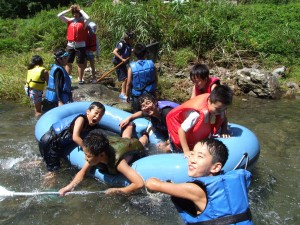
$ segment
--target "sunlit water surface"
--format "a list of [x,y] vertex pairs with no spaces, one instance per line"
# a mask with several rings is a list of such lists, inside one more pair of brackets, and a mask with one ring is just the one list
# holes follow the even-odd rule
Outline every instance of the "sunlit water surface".
[[[261,145],[261,152],[259,160],[252,171],[253,179],[249,195],[251,208],[255,224],[262,225],[281,225],[285,224],[294,225],[300,224],[299,207],[300,209],[299,174],[300,118],[300,100],[282,100],[278,101],[251,99],[247,101],[235,98],[234,104],[228,111],[229,122],[237,123],[250,128],[257,136]],[[183,224],[168,196],[160,194],[148,194],[144,192],[129,196],[106,196],[102,194],[94,195],[73,195],[62,198],[54,196],[20,197],[8,197],[0,199],[0,224],[39,224],[90,225],[94,224],[117,225],[134,225],[138,224],[149,225],[170,225]],[[41,161],[34,135],[34,127],[36,120],[33,116],[33,109],[27,108],[9,103],[0,103],[0,185],[10,191],[32,192],[37,191],[56,191],[70,181],[77,171],[67,166],[62,169],[54,186],[50,189],[43,184],[43,176],[46,172],[45,167]],[[76,190],[86,190],[91,191],[104,190],[108,187],[89,176]]]

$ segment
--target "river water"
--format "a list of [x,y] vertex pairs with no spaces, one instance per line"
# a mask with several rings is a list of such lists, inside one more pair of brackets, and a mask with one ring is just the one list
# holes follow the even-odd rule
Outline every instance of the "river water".
[[[250,99],[246,100],[235,98],[233,106],[228,110],[228,117],[230,122],[240,124],[249,128],[257,135],[261,145],[261,153],[257,163],[252,171],[253,175],[249,196],[254,223],[260,225],[296,225],[300,224],[299,210],[300,206],[300,194],[299,190],[300,178],[299,150],[300,142],[300,100],[268,100]],[[18,197],[8,197],[0,199],[0,225],[17,224],[39,224],[44,225],[57,224],[72,225],[76,224],[85,225],[89,224],[122,225],[134,225],[138,224],[149,225],[170,225],[183,224],[168,196],[161,194],[154,194],[141,193],[128,196],[106,196],[102,194],[82,195],[72,195],[62,198],[55,196]],[[0,104],[0,186],[10,191],[30,192],[37,191],[56,191],[70,181],[76,172],[75,168],[64,167],[59,174],[57,180],[50,190],[43,182],[43,176],[46,172],[45,167],[42,163],[34,136],[34,127],[36,120],[33,115],[33,109],[10,103],[1,103]],[[77,190],[86,190],[91,191],[104,190],[108,187],[90,177],[78,186]]]

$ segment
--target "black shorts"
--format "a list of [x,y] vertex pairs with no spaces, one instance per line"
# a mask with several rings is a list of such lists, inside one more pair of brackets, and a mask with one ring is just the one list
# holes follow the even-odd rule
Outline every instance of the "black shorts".
[[76,60],[77,64],[84,64],[86,60],[86,49],[85,47],[75,48],[67,47],[67,50],[69,54],[68,63],[73,63],[74,61],[76,55]]

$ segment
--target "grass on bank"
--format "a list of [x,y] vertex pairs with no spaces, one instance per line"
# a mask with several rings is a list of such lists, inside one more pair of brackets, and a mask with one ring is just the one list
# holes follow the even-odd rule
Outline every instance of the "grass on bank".
[[[102,52],[100,68],[111,68],[111,52],[124,30],[135,30],[137,34],[137,41],[147,43],[160,41],[160,62],[172,67],[175,71],[185,68],[190,62],[197,61],[207,62],[213,66],[223,66],[229,68],[239,68],[259,64],[264,68],[271,70],[276,67],[284,65],[289,68],[288,79],[300,83],[300,77],[300,46],[300,3],[295,3],[275,5],[267,4],[232,5],[225,1],[192,1],[186,4],[164,4],[159,0],[155,0],[134,5],[126,4],[112,5],[110,0],[95,1],[90,7],[84,9],[98,26],[97,34],[100,40]],[[53,62],[52,53],[55,48],[65,47],[66,25],[57,19],[56,15],[65,8],[61,8],[42,12],[30,19],[0,20],[0,43],[0,95],[1,99],[17,100],[23,102],[27,101],[23,88],[25,82],[27,66],[33,54],[38,54],[42,56],[48,70]],[[161,72],[161,91],[166,93],[162,95],[167,97],[168,83]]]

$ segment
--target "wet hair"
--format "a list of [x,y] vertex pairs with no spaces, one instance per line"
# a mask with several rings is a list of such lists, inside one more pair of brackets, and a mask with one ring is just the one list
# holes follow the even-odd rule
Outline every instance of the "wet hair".
[[222,103],[226,105],[230,105],[232,102],[233,97],[233,93],[231,89],[226,85],[217,85],[212,91],[209,98],[211,103],[221,102]]
[[141,43],[137,43],[134,48],[133,51],[135,55],[138,59],[142,59],[146,56],[147,52],[147,48],[146,48],[145,44]]
[[209,77],[209,71],[208,67],[204,64],[203,64],[197,63],[199,64],[195,64],[192,68],[191,72],[190,73],[190,78],[191,80],[195,78],[198,78],[204,80],[204,79]]
[[92,102],[88,108],[89,111],[95,108],[99,108],[103,113],[104,115],[105,111],[105,107],[102,103],[98,102]]
[[227,161],[228,157],[228,148],[226,147],[224,143],[216,139],[211,138],[207,138],[198,142],[204,145],[206,145],[209,152],[212,156],[212,164],[219,162],[222,164],[222,168],[224,166]]
[[38,55],[34,55],[33,57],[32,55],[31,61],[28,66],[28,70],[32,69],[36,66],[39,65],[37,66],[41,66],[43,65],[43,61],[42,57]]
[[103,152],[105,152],[108,156],[110,153],[110,148],[109,141],[105,135],[104,135],[100,129],[95,129],[91,131],[90,131],[88,135],[83,139],[83,144],[92,155],[97,156]]
[[152,95],[150,93],[146,93],[142,94],[138,99],[138,102],[141,107],[142,103],[146,100],[149,100],[154,103],[157,103],[157,99]]

